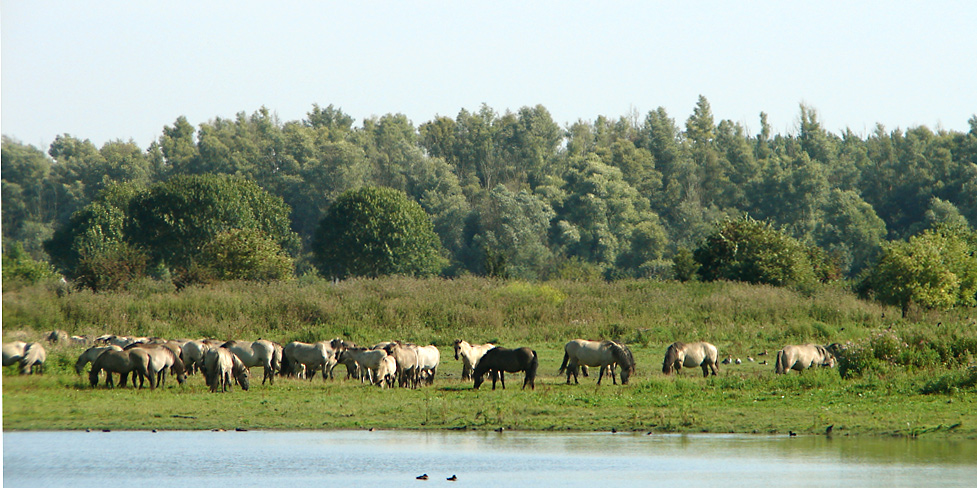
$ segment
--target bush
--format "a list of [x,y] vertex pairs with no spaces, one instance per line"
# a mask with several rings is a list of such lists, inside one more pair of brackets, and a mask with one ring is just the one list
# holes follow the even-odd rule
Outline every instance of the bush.
[[[693,254],[695,261],[700,265],[699,274],[705,281],[726,280],[780,286],[808,286],[819,281],[810,257],[822,255],[809,249],[798,241],[780,231],[773,229],[770,224],[747,217],[737,220],[727,220],[717,225],[717,228]],[[827,267],[821,264],[818,269]]]
[[13,244],[2,256],[2,278],[4,283],[8,285],[13,281],[19,281],[29,285],[35,284],[41,281],[55,278],[57,275],[51,265],[43,261],[34,260],[30,256],[24,249],[22,244],[18,242]]
[[840,352],[837,356],[837,364],[839,371],[840,377],[847,379],[862,376],[870,371],[879,369],[880,363],[876,358],[874,352],[871,347],[857,346],[851,346]]
[[950,394],[955,393],[961,390],[972,389],[977,389],[977,366],[972,366],[964,370],[950,372],[926,383],[920,390],[922,394]]

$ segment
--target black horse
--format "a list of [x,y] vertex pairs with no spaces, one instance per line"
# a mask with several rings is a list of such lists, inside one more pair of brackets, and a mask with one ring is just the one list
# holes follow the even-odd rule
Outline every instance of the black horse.
[[535,390],[535,381],[538,365],[538,359],[535,351],[527,347],[512,349],[497,347],[486,352],[478,362],[473,372],[474,380],[474,388],[478,389],[484,381],[484,375],[491,371],[492,376],[493,390],[495,389],[497,376],[501,380],[503,389],[505,388],[504,377],[504,372],[513,372],[525,371],[525,377],[523,389],[528,385]]

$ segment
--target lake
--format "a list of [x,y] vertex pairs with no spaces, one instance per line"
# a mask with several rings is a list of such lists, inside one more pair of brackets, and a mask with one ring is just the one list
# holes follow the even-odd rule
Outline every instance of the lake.
[[[977,481],[977,442],[934,439],[894,439],[811,436],[689,435],[586,433],[393,431],[258,431],[238,432],[180,431],[154,432],[134,431],[103,432],[3,432],[3,483],[6,488],[58,486],[83,487],[136,486],[149,482],[159,486],[311,487],[334,486],[416,486],[452,484],[445,479],[455,474],[458,486],[595,487],[616,486],[671,486],[762,487],[785,483],[791,487],[830,487],[905,486],[973,487]],[[414,479],[428,473],[427,482]]]

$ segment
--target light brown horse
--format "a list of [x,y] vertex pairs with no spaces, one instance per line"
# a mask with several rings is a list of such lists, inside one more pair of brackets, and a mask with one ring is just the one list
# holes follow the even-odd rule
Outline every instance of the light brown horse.
[[273,385],[275,375],[280,371],[282,358],[283,348],[281,345],[267,340],[260,339],[254,342],[242,341],[229,341],[220,346],[228,349],[238,357],[244,364],[248,368],[255,366],[259,366],[263,367],[264,373],[262,384],[267,380]]
[[420,372],[417,350],[417,346],[412,344],[406,344],[396,341],[386,345],[383,349],[390,355],[394,357],[397,365],[397,382],[400,387],[417,388],[419,384]]
[[28,344],[24,351],[24,356],[20,361],[21,369],[20,374],[43,374],[43,365],[46,360],[46,352],[41,343],[37,342],[33,342]]
[[615,365],[621,365],[621,381],[624,385],[628,384],[629,378],[633,373],[635,365],[632,353],[626,346],[612,341],[593,341],[577,339],[568,342],[565,346],[565,354],[558,375],[566,371],[568,385],[572,374],[575,384],[579,384],[578,377],[578,369],[582,366],[600,366],[600,374],[597,382],[599,386],[605,373],[609,373],[614,384],[617,384],[615,373]]
[[18,363],[24,356],[27,345],[28,344],[20,340],[2,344],[2,365],[5,367]]
[[225,392],[232,388],[232,384],[235,380],[246,392],[249,388],[250,374],[248,369],[239,358],[227,349],[218,347],[207,351],[204,357],[204,367],[205,381],[211,392],[221,391]]
[[689,343],[675,342],[668,347],[664,358],[662,372],[667,375],[679,370],[683,367],[690,367],[701,366],[704,378],[710,375],[710,370],[712,375],[717,375],[718,369],[718,351],[715,345],[705,342],[699,342]]
[[833,367],[835,363],[835,357],[829,350],[829,346],[825,346],[814,344],[806,344],[804,345],[789,345],[778,351],[775,372],[778,374],[785,374],[791,370],[801,371],[816,366],[829,367]]
[[110,350],[122,350],[119,346],[109,345],[107,346],[93,346],[85,350],[79,357],[75,365],[76,374],[81,374],[83,367],[87,364],[92,362],[100,355],[104,352]]
[[148,352],[140,348],[129,350],[118,350],[112,349],[105,351],[94,360],[89,375],[90,385],[94,388],[98,385],[99,374],[103,369],[106,373],[106,387],[114,388],[112,373],[120,374],[120,386],[125,388],[129,374],[133,373],[133,387],[138,376],[141,383],[144,378],[149,378],[151,388],[155,388],[155,376],[149,373],[150,356]]
[[473,345],[464,340],[459,339],[454,341],[454,354],[455,360],[462,360],[463,366],[461,376],[463,380],[471,380],[473,377],[473,371],[479,360],[487,351],[495,347],[495,344],[489,343]]

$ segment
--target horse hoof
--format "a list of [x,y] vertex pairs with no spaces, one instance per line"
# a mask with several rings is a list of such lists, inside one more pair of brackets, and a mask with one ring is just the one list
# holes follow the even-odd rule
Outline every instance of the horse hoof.
[[429,478],[427,474],[423,474],[421,475],[416,477],[417,480],[428,480]]

